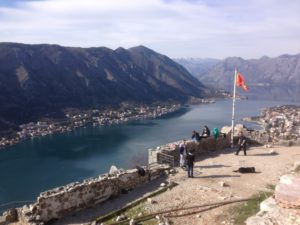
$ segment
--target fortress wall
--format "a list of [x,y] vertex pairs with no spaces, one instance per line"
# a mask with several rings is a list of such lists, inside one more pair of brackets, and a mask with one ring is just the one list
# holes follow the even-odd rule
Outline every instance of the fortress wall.
[[[186,143],[187,150],[194,150],[195,156],[202,155],[203,153],[222,150],[229,148],[231,146],[230,142],[231,136],[231,127],[223,127],[221,130],[221,135],[217,139],[211,136],[207,138],[202,138],[199,142],[195,142],[188,139]],[[155,149],[149,149],[148,159],[150,164],[155,163],[166,162],[165,155],[171,156],[174,160],[174,165],[177,166],[179,165],[179,147],[180,143],[183,143],[183,139],[179,141],[173,142],[165,145],[159,146]],[[235,129],[234,144],[236,145],[238,141],[238,134],[242,131],[247,138],[248,147],[251,145],[263,145],[267,144],[270,140],[269,136],[266,132],[253,130],[249,130],[241,124],[236,124]]]
[[169,167],[162,166],[150,169],[145,168],[145,174],[141,175],[137,169],[133,169],[124,171],[122,170],[116,171],[115,174],[106,174],[102,175],[97,178],[88,179],[81,182],[76,182],[41,193],[34,204],[18,209],[19,221],[23,221],[24,224],[39,224],[69,215],[77,211],[87,208],[100,203],[110,198],[118,195],[124,191],[131,189],[146,183],[163,175]]

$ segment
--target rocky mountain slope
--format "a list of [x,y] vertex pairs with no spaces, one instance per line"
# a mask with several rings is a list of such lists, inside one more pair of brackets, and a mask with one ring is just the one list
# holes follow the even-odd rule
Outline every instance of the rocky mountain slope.
[[165,56],[157,53],[143,46],[134,47],[127,50],[122,48],[114,50],[102,47],[96,48],[74,48],[55,45],[31,45],[12,43],[0,43],[0,130],[6,129],[18,124],[34,120],[42,116],[62,116],[61,111],[65,108],[92,108],[107,105],[115,105],[123,102],[148,103],[163,101],[186,101],[190,96],[199,97],[204,95],[205,87],[183,67]]
[[[283,55],[274,58],[264,57],[257,59],[252,59],[248,60],[238,57],[229,57],[214,64],[201,62],[197,64],[198,66],[197,71],[191,70],[196,77],[205,84],[214,86],[215,87],[224,88],[228,90],[232,89],[234,73],[235,68],[244,75],[247,81],[250,86],[296,86],[296,87],[300,85],[300,54],[295,55]],[[189,64],[178,61],[188,68],[189,68]]]

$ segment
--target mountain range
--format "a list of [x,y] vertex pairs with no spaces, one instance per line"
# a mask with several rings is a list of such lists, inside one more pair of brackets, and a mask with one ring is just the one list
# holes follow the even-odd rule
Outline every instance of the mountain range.
[[185,68],[169,58],[143,46],[134,47],[129,49],[120,48],[113,50],[103,47],[89,48],[64,47],[56,45],[32,45],[13,43],[0,43],[0,130],[11,128],[25,122],[34,121],[41,117],[51,117],[62,116],[62,111],[66,108],[77,108],[81,109],[92,108],[97,108],[105,106],[117,105],[123,102],[139,103],[168,102],[172,101],[185,102],[191,97],[203,97],[206,93],[206,89],[202,83],[188,72]]
[[235,68],[242,74],[243,74],[249,86],[264,86],[299,87],[300,83],[300,54],[290,55],[285,54],[278,57],[271,58],[265,56],[258,59],[244,59],[240,57],[230,57],[222,60],[212,59],[174,59],[184,66],[203,83],[207,85],[228,90],[232,90]]

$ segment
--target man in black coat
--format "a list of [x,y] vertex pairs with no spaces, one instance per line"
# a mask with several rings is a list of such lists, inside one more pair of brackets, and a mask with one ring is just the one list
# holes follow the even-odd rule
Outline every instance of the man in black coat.
[[246,137],[242,134],[244,133],[240,132],[239,137],[238,143],[239,147],[236,153],[234,154],[237,155],[238,155],[240,151],[241,150],[243,149],[245,157],[247,155],[246,150]]
[[193,170],[195,158],[194,153],[193,155],[194,150],[190,150],[187,155],[186,160],[187,165],[188,169],[187,172],[188,170],[188,177],[194,178],[193,177]]

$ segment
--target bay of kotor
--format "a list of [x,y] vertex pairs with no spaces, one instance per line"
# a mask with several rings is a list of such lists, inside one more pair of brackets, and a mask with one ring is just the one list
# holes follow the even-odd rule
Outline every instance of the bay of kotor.
[[[92,127],[80,128],[70,132],[45,136],[28,140],[0,151],[0,175],[1,179],[0,188],[0,204],[16,201],[35,200],[39,193],[58,186],[92,177],[108,171],[111,165],[115,165],[122,168],[130,168],[139,165],[146,165],[147,159],[148,149],[177,140],[190,138],[192,130],[202,131],[204,124],[211,128],[220,127],[231,124],[231,112],[232,102],[229,100],[220,100],[213,104],[204,104],[183,108],[177,111],[157,119],[151,120],[136,121],[125,124],[99,127]],[[265,107],[285,104],[290,104],[287,101],[270,101],[245,100],[236,102],[236,121],[238,124],[243,117],[259,115],[260,111]],[[289,102],[294,105],[296,102]]]

